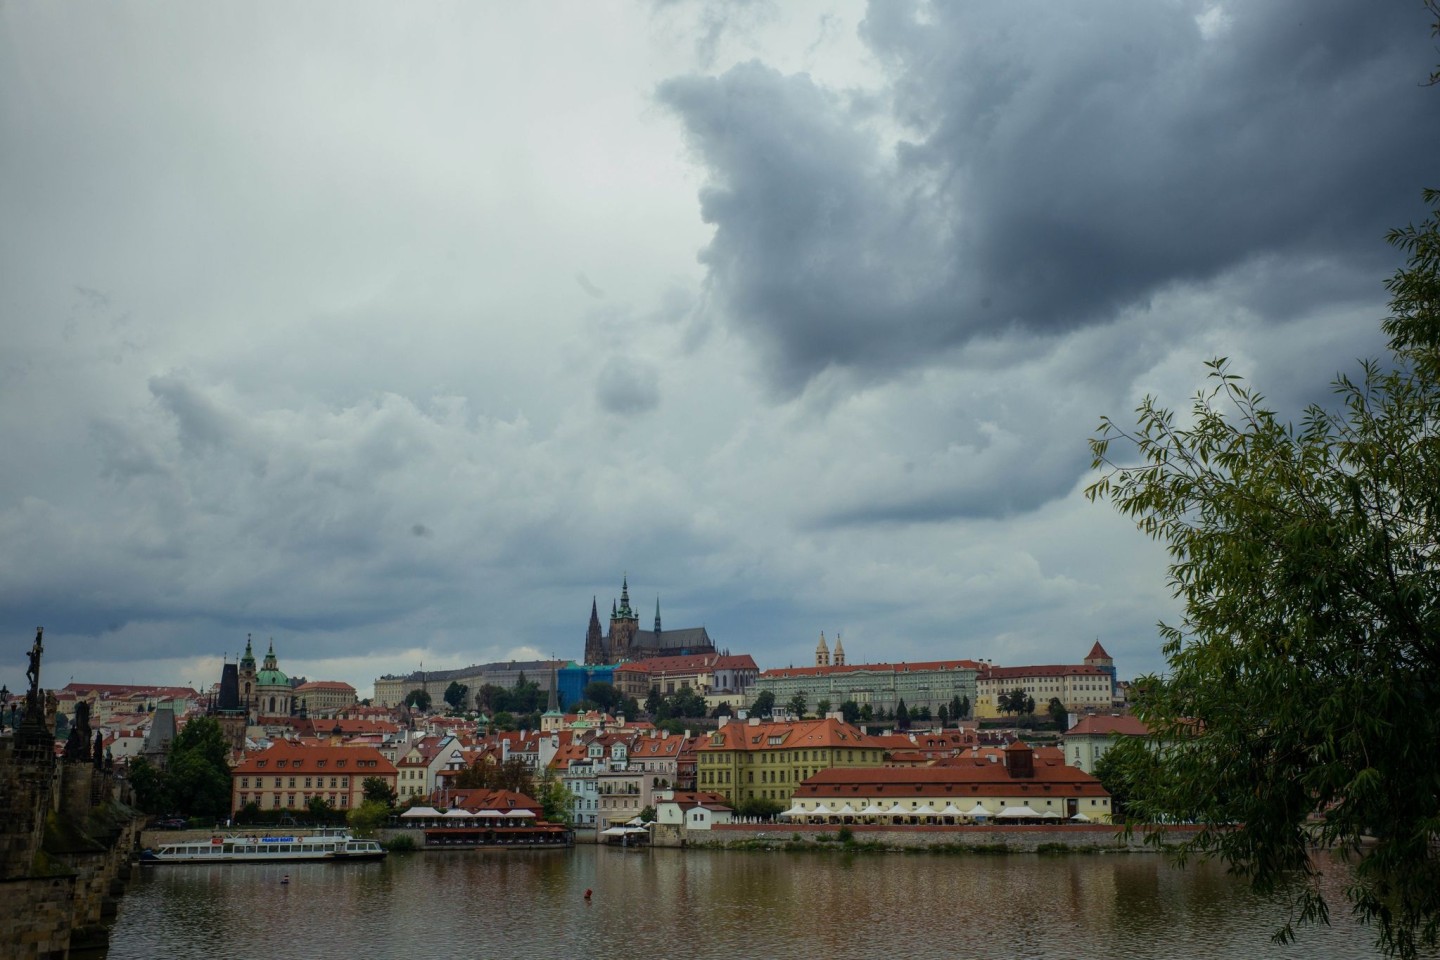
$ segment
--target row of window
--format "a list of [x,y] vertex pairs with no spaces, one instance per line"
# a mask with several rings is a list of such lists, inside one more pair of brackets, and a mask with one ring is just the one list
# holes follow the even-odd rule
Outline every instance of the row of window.
[[[237,799],[237,806],[242,807],[252,802],[263,808],[267,806],[273,809],[282,807],[282,795],[277,793],[258,793],[253,795],[246,793],[239,793]],[[348,806],[349,795],[345,792],[335,794],[305,794],[300,796],[300,806],[308,805],[313,796],[318,796],[327,801],[332,807],[343,808]],[[297,808],[297,796],[293,792],[283,795],[285,808],[293,809]]]
[[[329,777],[329,788],[334,789],[338,788],[348,789],[350,785],[350,778],[346,776],[333,777]],[[324,788],[324,777],[303,777],[303,787],[307,789],[314,788]],[[240,785],[242,789],[249,789],[251,777],[242,777]],[[297,788],[297,777],[291,776],[288,780],[288,787],[292,789]],[[263,788],[265,778],[258,776],[254,778],[256,788]],[[273,780],[273,787],[277,789],[281,788],[283,778],[276,776]]]

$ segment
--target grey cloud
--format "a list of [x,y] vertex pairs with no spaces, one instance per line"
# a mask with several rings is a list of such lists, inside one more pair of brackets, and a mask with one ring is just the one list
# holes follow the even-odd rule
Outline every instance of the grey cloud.
[[652,364],[617,357],[609,359],[597,377],[596,398],[601,408],[607,412],[618,415],[632,415],[651,411],[659,405],[660,396],[657,381],[658,372]]
[[1374,291],[1393,260],[1380,242],[1386,228],[1413,218],[1440,139],[1432,122],[1435,93],[1418,87],[1433,58],[1422,12],[1398,5],[1372,9],[1341,3],[1238,4],[1209,36],[1200,26],[1201,4],[1116,4],[1045,8],[1043,18],[1020,16],[1014,7],[961,4],[906,5],[872,3],[862,34],[890,72],[892,118],[913,131],[893,152],[869,133],[861,102],[754,62],[734,67],[718,78],[680,77],[660,85],[658,98],[678,114],[709,179],[701,195],[701,214],[716,232],[702,254],[711,285],[736,327],[760,347],[772,387],[789,392],[832,365],[880,376],[933,358],[938,351],[1019,329],[1052,335],[1105,320],[1177,284],[1204,282],[1252,262],[1322,261],[1331,268],[1329,285],[1287,290],[1290,311],[1315,305],[1319,297]]
[[575,278],[577,284],[585,293],[597,299],[603,299],[605,295],[603,290],[595,285],[584,273],[577,273]]

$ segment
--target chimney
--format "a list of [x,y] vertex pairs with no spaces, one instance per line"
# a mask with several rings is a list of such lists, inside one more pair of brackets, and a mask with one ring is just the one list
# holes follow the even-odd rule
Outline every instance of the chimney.
[[722,729],[727,725],[731,718],[730,715],[722,715],[718,718],[717,729]]
[[760,723],[760,717],[749,717],[748,720],[748,725],[753,726],[758,726]]

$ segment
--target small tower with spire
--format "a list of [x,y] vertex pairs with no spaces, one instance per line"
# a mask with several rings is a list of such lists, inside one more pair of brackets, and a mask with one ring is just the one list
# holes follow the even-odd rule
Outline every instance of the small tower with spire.
[[816,650],[816,667],[824,667],[830,665],[830,654],[823,631],[821,631]]
[[845,665],[845,654],[842,641],[839,633],[837,631],[834,652],[834,665],[839,666]]
[[662,628],[660,608],[660,600],[657,594],[657,597],[654,622],[654,633],[658,635],[663,632]]
[[592,595],[592,609],[586,635],[584,661],[585,665],[601,665],[607,662],[605,646],[598,614],[597,600]]
[[251,718],[255,717],[257,700],[256,685],[257,668],[252,645],[252,635],[247,633],[246,648],[238,664],[237,678],[240,708]]

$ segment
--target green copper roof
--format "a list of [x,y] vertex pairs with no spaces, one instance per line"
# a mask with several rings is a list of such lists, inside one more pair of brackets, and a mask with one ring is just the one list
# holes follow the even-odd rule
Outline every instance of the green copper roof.
[[277,669],[266,669],[258,672],[255,681],[257,685],[289,685],[288,677],[281,671]]

